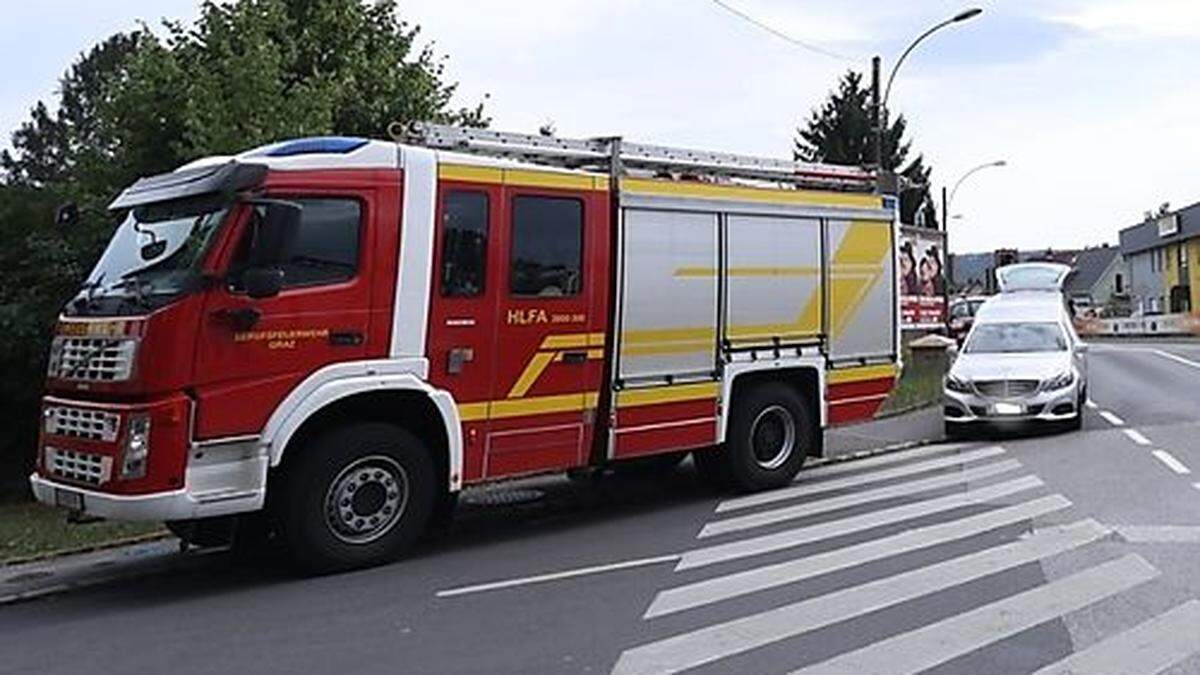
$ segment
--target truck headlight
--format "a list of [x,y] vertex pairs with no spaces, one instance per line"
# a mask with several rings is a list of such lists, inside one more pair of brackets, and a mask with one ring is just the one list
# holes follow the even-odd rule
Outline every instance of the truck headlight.
[[130,417],[125,442],[121,473],[122,478],[127,479],[143,478],[146,473],[148,456],[150,448],[150,416],[145,414],[138,414]]
[[1050,391],[1062,389],[1067,387],[1074,383],[1074,371],[1068,370],[1045,381],[1043,386],[1043,390]]
[[969,382],[953,375],[948,375],[945,380],[945,387],[947,390],[959,393],[971,393],[972,389]]

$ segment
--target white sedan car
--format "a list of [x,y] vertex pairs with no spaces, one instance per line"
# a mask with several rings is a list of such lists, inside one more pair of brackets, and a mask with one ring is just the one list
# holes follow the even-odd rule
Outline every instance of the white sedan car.
[[944,388],[944,418],[947,436],[959,436],[973,426],[1051,423],[1077,429],[1081,427],[1083,407],[1087,399],[1086,345],[1080,341],[1057,294],[1034,298],[1008,297],[993,299],[981,309],[959,355],[947,375]]

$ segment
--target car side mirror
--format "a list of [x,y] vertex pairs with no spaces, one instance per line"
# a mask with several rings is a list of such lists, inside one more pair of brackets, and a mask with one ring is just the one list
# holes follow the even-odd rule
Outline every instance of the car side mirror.
[[260,216],[256,217],[247,267],[240,275],[240,284],[249,298],[262,299],[277,296],[283,288],[285,274],[282,265],[288,258],[299,228],[302,208],[299,204],[280,200],[261,199],[248,202],[253,205],[264,207]]
[[255,299],[261,299],[273,297],[279,294],[282,289],[284,278],[284,271],[276,267],[268,268],[254,267],[248,269],[242,274],[241,283],[248,297]]
[[250,267],[265,268],[277,267],[287,259],[299,229],[302,207],[297,203],[278,200],[264,200],[254,200],[251,204],[265,206],[265,211],[257,223],[250,253]]
[[1076,347],[1075,352],[1081,354],[1086,354],[1089,350],[1089,343],[1079,343]]

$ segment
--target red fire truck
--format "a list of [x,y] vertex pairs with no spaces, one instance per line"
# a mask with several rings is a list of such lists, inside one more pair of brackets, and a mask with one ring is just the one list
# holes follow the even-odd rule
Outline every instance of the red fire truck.
[[123,220],[83,288],[64,308],[51,351],[34,493],[42,501],[100,518],[164,521],[186,540],[203,544],[231,528],[280,538],[298,563],[312,570],[342,569],[390,560],[403,552],[467,485],[691,452],[701,475],[739,491],[763,490],[791,482],[808,456],[821,454],[824,426],[871,417],[893,385],[898,366],[895,198],[877,192],[874,174],[857,169],[627,143],[617,138],[578,140],[416,124],[394,141],[316,137],[283,142],[230,157],[211,157],[131,185],[110,206]]

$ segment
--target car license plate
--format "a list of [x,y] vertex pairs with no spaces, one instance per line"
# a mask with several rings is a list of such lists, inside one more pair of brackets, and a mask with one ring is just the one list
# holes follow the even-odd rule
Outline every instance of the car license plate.
[[998,415],[1020,415],[1024,413],[1024,406],[1020,404],[1002,402],[994,404],[994,412]]
[[75,511],[82,511],[84,506],[83,501],[83,495],[77,492],[56,488],[54,498],[56,506],[66,508]]

